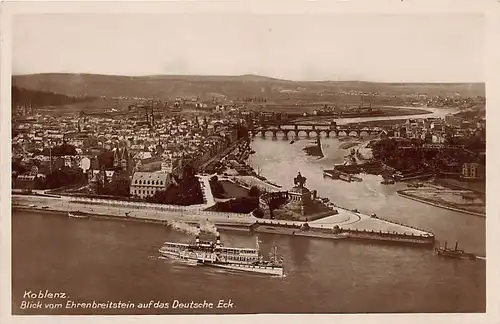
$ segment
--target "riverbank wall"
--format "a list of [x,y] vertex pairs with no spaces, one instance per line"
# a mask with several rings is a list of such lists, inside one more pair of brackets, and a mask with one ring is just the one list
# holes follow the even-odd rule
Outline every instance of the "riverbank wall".
[[337,232],[332,229],[312,227],[305,229],[302,228],[302,224],[288,224],[277,221],[267,220],[266,221],[258,220],[255,224],[250,227],[250,231],[258,233],[266,233],[284,235],[338,240],[355,241],[359,241],[367,243],[398,244],[410,245],[427,248],[432,248],[435,243],[435,239],[433,235],[422,235],[395,233],[384,231],[371,230],[347,229],[343,227]]
[[[147,218],[125,217],[108,214],[101,214],[93,213],[89,218],[81,219],[75,219],[75,221],[83,221],[91,219],[109,221],[131,222],[140,223],[145,223],[168,226],[177,221],[195,226],[199,224],[200,220],[188,219],[159,219]],[[50,210],[38,208],[34,208],[19,206],[13,206],[12,209],[31,213],[44,214],[60,217],[68,217],[68,212],[60,210]],[[218,231],[240,231],[249,232],[250,230],[251,223],[231,223],[219,222],[216,224]]]
[[[122,221],[150,223],[168,225],[176,221],[192,224],[197,224],[201,222],[210,222],[222,231],[237,231],[269,233],[317,238],[334,239],[338,238],[332,230],[334,225],[310,223],[311,227],[308,231],[301,231],[300,229],[304,222],[297,222],[263,219],[259,219],[250,214],[241,214],[190,210],[182,206],[163,206],[150,209],[152,204],[115,201],[102,201],[96,199],[92,202],[79,197],[81,203],[59,198],[28,196],[13,196],[12,210],[21,210],[39,213],[67,216],[68,212],[75,211],[81,211],[91,214],[90,219],[96,219]],[[423,246],[433,241],[433,236],[420,238],[413,234],[406,233],[402,230],[398,233],[394,232],[375,230],[376,226],[365,224],[362,229],[354,227],[348,222],[341,225],[342,232],[348,233],[348,239],[392,243],[411,243],[418,246]],[[385,220],[374,220],[380,226]],[[74,221],[85,221],[76,219]]]
[[209,221],[216,225],[249,226],[255,222],[255,217],[249,214],[243,214],[231,213],[208,211],[196,209],[196,206],[178,206],[164,205],[113,200],[96,199],[77,197],[65,197],[57,198],[38,196],[30,196],[24,195],[22,196],[12,195],[12,209],[26,208],[39,211],[40,210],[54,212],[65,213],[79,211],[89,213],[96,217],[111,217],[118,219],[165,223],[174,221],[193,222]]
[[420,197],[415,196],[408,193],[404,190],[400,190],[396,192],[399,194],[397,195],[410,199],[430,205],[441,208],[447,209],[453,211],[459,212],[476,216],[481,217],[486,217],[486,214],[471,211],[438,203],[438,202]]

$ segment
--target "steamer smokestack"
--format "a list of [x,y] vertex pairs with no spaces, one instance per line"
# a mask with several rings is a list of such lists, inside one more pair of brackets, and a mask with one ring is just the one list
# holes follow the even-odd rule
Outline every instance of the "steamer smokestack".
[[219,245],[221,244],[220,240],[220,236],[219,232],[216,233],[217,237],[216,240],[216,244]]

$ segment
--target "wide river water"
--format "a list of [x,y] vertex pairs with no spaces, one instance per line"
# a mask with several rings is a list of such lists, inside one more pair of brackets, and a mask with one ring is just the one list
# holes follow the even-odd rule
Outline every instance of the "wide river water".
[[[12,217],[12,309],[14,314],[162,314],[185,313],[300,313],[461,312],[484,312],[486,300],[486,261],[444,259],[435,255],[432,250],[403,246],[361,243],[263,234],[258,235],[262,252],[267,254],[274,245],[284,257],[286,277],[276,278],[195,267],[160,258],[157,251],[165,241],[189,242],[194,236],[158,225],[111,221],[69,219],[58,215],[15,211]],[[472,216],[427,205],[398,196],[396,190],[404,185],[383,186],[378,176],[363,176],[363,182],[348,183],[323,178],[321,170],[341,162],[347,150],[340,149],[338,139],[323,139],[325,159],[306,156],[302,149],[310,140],[302,139],[293,144],[281,139],[276,140],[256,138],[252,143],[255,152],[250,161],[263,175],[287,188],[293,186],[293,178],[298,171],[307,178],[306,186],[340,205],[369,213],[434,232],[438,241],[452,245],[457,241],[464,250],[485,256],[485,218]],[[19,309],[27,291],[65,292],[69,299],[76,302],[130,302],[136,304],[134,308],[101,310],[65,307],[68,300],[41,300],[44,305],[51,302],[62,303],[63,308]],[[205,300],[217,304],[220,299],[232,300],[234,307],[225,309],[138,308],[138,304],[158,301],[171,304],[175,299],[184,302]],[[227,246],[255,247],[256,237],[246,233],[222,232],[222,240]]]

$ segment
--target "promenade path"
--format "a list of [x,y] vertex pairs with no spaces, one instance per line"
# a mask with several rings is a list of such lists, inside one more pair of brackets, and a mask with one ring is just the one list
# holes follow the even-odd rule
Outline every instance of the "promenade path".
[[203,208],[213,207],[216,203],[211,188],[209,180],[212,177],[209,175],[199,175],[198,178],[200,182],[201,188],[203,192],[205,200],[206,200],[205,205],[207,205]]
[[[337,207],[338,214],[330,216],[320,219],[308,222],[310,228],[325,229],[333,229],[334,226],[338,226],[345,230],[354,230],[377,231],[402,234],[424,235],[429,233],[425,231],[417,229],[404,225],[391,222],[378,218],[374,218],[367,215],[340,208]],[[259,219],[256,221],[261,224],[277,223],[291,225],[301,225],[304,223],[300,221],[272,220],[267,219],[263,220]]]
[[[338,210],[339,216],[344,217],[349,217],[349,220],[342,223],[333,223],[333,225],[337,225],[344,229],[358,230],[379,231],[402,234],[424,235],[430,233],[425,231],[411,227],[406,225],[394,223],[383,219],[371,217],[367,215],[339,208]],[[328,222],[328,217],[317,221],[321,221]],[[337,215],[329,217],[336,217]]]
[[235,176],[233,177],[229,177],[229,179],[233,178],[237,181],[236,182],[240,181],[241,182],[245,185],[249,187],[253,186],[257,186],[259,188],[265,188],[267,191],[272,192],[282,191],[284,190],[280,187],[272,185],[253,176]]
[[192,222],[207,221],[219,225],[231,225],[248,226],[256,222],[256,218],[248,214],[236,214],[211,212],[193,209],[164,210],[154,209],[148,206],[142,208],[138,208],[134,206],[115,206],[110,204],[88,203],[81,203],[71,202],[67,199],[49,197],[27,196],[20,196],[12,195],[12,201],[13,207],[19,207],[30,208],[35,210],[40,209],[57,212],[80,211],[98,215],[119,217],[133,219],[149,220],[163,222],[179,221]]
[[[33,209],[45,209],[49,211],[63,212],[74,211],[82,211],[97,215],[121,217],[125,219],[137,219],[148,221],[170,222],[174,221],[195,222],[206,221],[217,225],[240,226],[249,226],[255,223],[266,224],[273,223],[303,225],[301,221],[259,219],[249,214],[240,214],[204,211],[199,209],[181,207],[162,210],[163,206],[154,207],[148,206],[128,205],[124,206],[108,203],[70,202],[68,197],[63,198],[17,195],[12,195],[12,201],[13,207],[21,207]],[[336,225],[345,230],[354,230],[377,231],[402,234],[425,235],[430,233],[408,226],[395,223],[338,207],[331,207],[337,209],[338,214],[312,221],[308,223],[311,228],[326,229],[332,229]]]

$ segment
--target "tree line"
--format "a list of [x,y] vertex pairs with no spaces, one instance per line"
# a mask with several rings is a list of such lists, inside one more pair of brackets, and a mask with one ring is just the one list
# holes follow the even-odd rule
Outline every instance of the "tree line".
[[50,106],[51,105],[55,106],[68,104],[80,102],[84,102],[96,100],[97,98],[88,96],[80,97],[69,96],[52,92],[47,92],[22,88],[15,86],[13,86],[11,91],[12,95],[12,107],[15,107],[19,105],[30,105],[34,107]]

